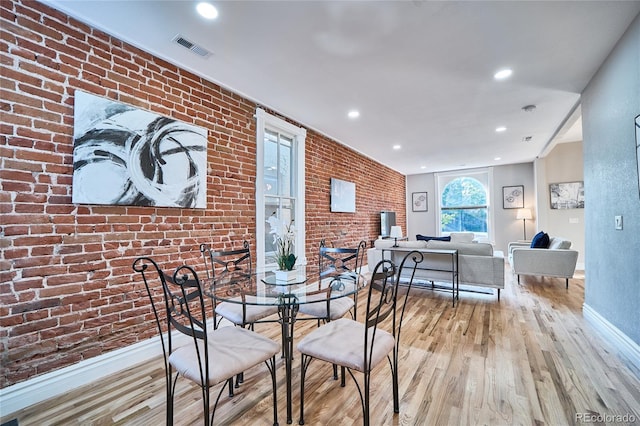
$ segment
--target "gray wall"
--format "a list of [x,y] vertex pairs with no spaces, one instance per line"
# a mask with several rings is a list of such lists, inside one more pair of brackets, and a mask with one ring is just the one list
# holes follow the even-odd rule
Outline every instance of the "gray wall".
[[[547,156],[536,160],[535,164],[538,189],[537,193],[538,199],[537,205],[538,229],[543,230],[551,236],[559,236],[572,241],[572,249],[579,251],[577,269],[584,269],[585,255],[585,214],[584,209],[565,209],[559,210],[550,208],[550,197],[549,184],[556,183],[580,181],[584,181],[583,164],[583,145],[581,141],[557,144]],[[590,193],[585,193],[585,204],[590,202]]]
[[[496,250],[506,251],[509,242],[523,239],[523,222],[516,219],[516,209],[503,209],[502,198],[502,186],[508,186],[523,185],[525,190],[525,207],[531,208],[535,214],[533,220],[526,222],[527,236],[529,240],[536,232],[536,219],[535,210],[536,202],[533,167],[532,163],[517,164],[493,167],[493,182],[491,190],[491,204],[494,215],[494,237],[492,242]],[[431,235],[438,235],[436,223],[436,211],[438,203],[435,176],[432,172],[407,176],[407,233],[403,231],[411,240],[415,239],[416,234]],[[423,192],[428,191],[428,212],[412,212],[411,205],[411,192]]]
[[[640,113],[640,14],[582,93],[585,193],[586,249],[586,266],[585,303],[636,343],[640,345],[640,204],[635,146],[634,117]],[[614,229],[614,215],[623,215],[625,228],[621,231]]]

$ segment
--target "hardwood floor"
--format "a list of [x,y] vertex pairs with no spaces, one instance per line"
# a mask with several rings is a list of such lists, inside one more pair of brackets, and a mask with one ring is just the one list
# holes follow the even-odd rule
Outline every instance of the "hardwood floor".
[[[507,268],[507,284],[498,303],[495,295],[461,292],[460,301],[453,309],[449,294],[425,289],[412,290],[403,328],[400,370],[400,414],[393,414],[389,367],[385,363],[374,371],[371,394],[372,425],[560,425],[588,423],[581,415],[626,416],[626,421],[595,421],[600,424],[640,424],[640,373],[615,355],[582,317],[584,277],[570,280],[569,290],[565,290],[564,280],[523,276],[519,286]],[[16,417],[21,425],[161,425],[165,418],[164,376],[161,360],[157,359],[65,395],[2,418],[2,423]],[[345,389],[331,378],[331,366],[315,361],[308,371],[305,404],[306,425],[349,425],[361,423],[361,410],[356,388],[349,377]],[[272,423],[271,390],[266,368],[262,367],[245,372],[245,382],[232,399],[223,394],[216,415],[216,424],[251,425]],[[178,384],[175,419],[177,425],[201,425],[201,397],[198,388],[181,379]],[[280,424],[286,424],[283,362],[278,360],[278,403]],[[294,361],[294,422],[297,423],[299,404],[299,354]],[[276,325],[262,324],[257,326],[257,331],[276,339],[280,336]],[[315,326],[315,321],[302,321],[295,324],[297,338]],[[361,296],[359,310],[363,311],[365,298]]]

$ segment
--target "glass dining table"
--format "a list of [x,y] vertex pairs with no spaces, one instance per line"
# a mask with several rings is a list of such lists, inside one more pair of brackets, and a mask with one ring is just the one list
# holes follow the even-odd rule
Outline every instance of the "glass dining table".
[[240,271],[228,273],[209,282],[205,291],[216,303],[225,302],[249,305],[272,306],[278,306],[278,321],[281,326],[282,345],[286,379],[287,423],[292,424],[292,371],[294,326],[300,305],[307,303],[327,303],[328,309],[332,300],[350,296],[359,291],[364,286],[365,281],[350,274],[342,274],[324,278],[319,282],[319,272],[317,267],[305,266],[297,266],[295,275],[287,281],[277,280],[273,272],[263,272],[248,274]]

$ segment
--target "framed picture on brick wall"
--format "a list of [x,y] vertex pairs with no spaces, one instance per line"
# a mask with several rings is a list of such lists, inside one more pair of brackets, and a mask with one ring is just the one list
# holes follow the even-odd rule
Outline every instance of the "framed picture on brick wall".
[[207,142],[207,132],[205,128],[186,123],[126,104],[80,91],[76,91],[74,109],[74,132],[72,202],[79,204],[118,205],[194,208],[206,208]]

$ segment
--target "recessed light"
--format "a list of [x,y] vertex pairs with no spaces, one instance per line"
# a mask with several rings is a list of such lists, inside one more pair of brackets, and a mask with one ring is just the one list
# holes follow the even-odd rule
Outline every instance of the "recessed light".
[[507,130],[507,128],[503,126],[500,126],[495,129],[496,132],[503,132]]
[[395,150],[399,150],[401,149],[401,145],[397,144],[395,145],[393,145],[393,149]]
[[494,160],[497,161],[501,160],[501,157],[495,157]]
[[507,78],[511,76],[512,74],[512,70],[510,69],[503,69],[501,70],[500,70],[494,74],[494,78],[498,80],[502,80]]
[[359,111],[355,110],[352,110],[348,112],[348,117],[352,119],[358,118],[360,115]]
[[218,12],[216,8],[212,4],[205,2],[201,2],[197,4],[196,9],[199,14],[203,17],[207,19],[213,19],[217,18],[218,14]]
[[421,166],[420,169],[426,169],[426,166]]

